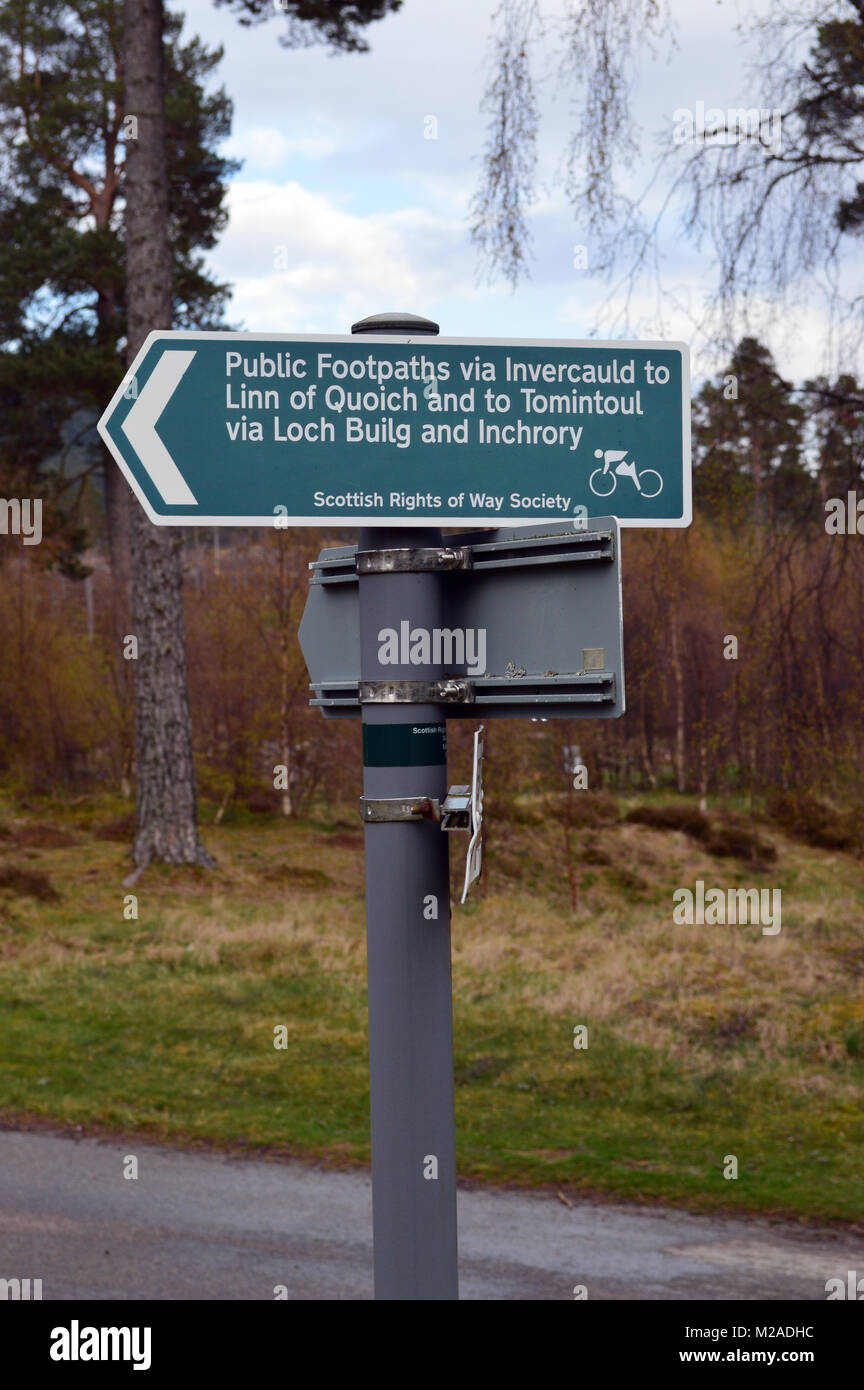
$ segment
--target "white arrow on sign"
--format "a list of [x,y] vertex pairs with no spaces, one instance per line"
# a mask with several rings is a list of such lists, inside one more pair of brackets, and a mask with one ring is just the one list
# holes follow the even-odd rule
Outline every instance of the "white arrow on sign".
[[151,374],[121,427],[166,504],[185,505],[196,505],[197,501],[156,431],[156,425],[179,383],[195,356],[195,352],[187,350],[165,350]]

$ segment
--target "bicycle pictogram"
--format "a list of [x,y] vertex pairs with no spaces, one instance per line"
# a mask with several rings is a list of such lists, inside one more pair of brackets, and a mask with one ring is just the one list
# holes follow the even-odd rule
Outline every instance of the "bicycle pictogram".
[[[615,492],[618,477],[630,477],[637,490],[647,499],[656,497],[662,489],[663,483],[662,476],[654,469],[644,469],[638,473],[635,461],[625,462],[628,449],[603,449],[594,450],[594,458],[603,458],[603,467],[595,469],[590,475],[589,485],[593,493],[599,497],[609,497]],[[616,465],[613,473],[612,464]]]

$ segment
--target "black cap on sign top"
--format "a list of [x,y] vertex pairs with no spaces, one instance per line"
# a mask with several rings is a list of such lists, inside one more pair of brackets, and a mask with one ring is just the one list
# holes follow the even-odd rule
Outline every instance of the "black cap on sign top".
[[439,325],[424,317],[408,313],[398,312],[386,312],[368,316],[353,324],[351,330],[352,334],[396,334],[409,336],[425,334],[436,336],[439,332]]

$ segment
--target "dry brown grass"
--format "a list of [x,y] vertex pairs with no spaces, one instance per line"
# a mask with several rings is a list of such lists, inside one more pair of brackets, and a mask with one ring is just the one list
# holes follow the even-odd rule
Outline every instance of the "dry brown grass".
[[[572,834],[578,900],[572,908],[560,819],[552,815],[493,822],[482,889],[453,914],[454,1001],[462,1133],[474,1156],[466,1171],[562,1182],[578,1174],[605,1189],[704,1198],[706,1165],[728,1149],[737,1126],[759,1127],[760,1163],[748,1198],[758,1206],[846,1214],[855,1207],[856,1131],[864,1040],[864,894],[857,860],[774,836],[779,860],[767,869],[719,858],[686,832],[609,819],[601,805]],[[21,844],[16,836],[0,836],[0,867],[41,875],[57,889],[54,901],[0,888],[0,983],[18,1038],[10,1108],[202,1137],[269,1143],[288,1134],[308,1152],[365,1152],[366,1091],[362,834],[345,821],[326,834],[308,824],[209,827],[205,838],[219,865],[212,873],[153,867],[137,883],[138,919],[123,919],[128,858],[122,843],[79,831],[76,844]],[[782,888],[784,925],[778,937],[763,936],[759,927],[675,925],[672,892],[701,878],[709,886]],[[842,1179],[814,1177],[786,1140],[806,1126],[814,1153],[830,1128]],[[287,1085],[267,1034],[284,1017],[293,1067]],[[592,1049],[574,1064],[573,1024],[589,1023]],[[40,1058],[46,1036],[58,1054],[50,1068]],[[543,1143],[526,1148],[526,1135],[536,1131]]]
[[[551,889],[561,889],[563,874],[556,864],[555,829],[549,822],[508,827],[501,859],[469,914],[454,908],[453,947],[455,999],[473,994],[478,975],[494,979],[524,1008],[567,1019],[588,1017],[607,1023],[625,1040],[668,1053],[689,1068],[701,1069],[726,1046],[732,1068],[748,1063],[732,1046],[742,1040],[772,1064],[801,1047],[817,1062],[843,1057],[848,1030],[864,1026],[864,923],[856,865],[846,855],[825,856],[777,836],[781,864],[758,874],[742,866],[736,877],[685,833],[631,822],[614,823],[592,815],[579,843],[589,863],[578,866],[579,904],[571,913],[558,890],[545,895],[501,879],[501,866],[510,867],[510,845],[522,847],[516,863],[539,865]],[[341,831],[328,838],[295,826],[275,856],[272,834],[265,850],[254,832],[209,832],[219,869],[191,878],[181,870],[152,870],[139,887],[139,919],[124,923],[120,883],[126,860],[118,847],[95,842],[85,870],[75,838],[37,826],[34,834],[16,825],[14,839],[0,842],[0,884],[17,892],[16,913],[23,919],[45,908],[24,898],[29,886],[49,883],[41,864],[23,872],[8,862],[20,843],[54,845],[42,855],[67,907],[37,934],[23,933],[0,937],[0,955],[29,968],[51,968],[75,955],[131,969],[137,963],[220,965],[233,954],[288,970],[301,952],[313,951],[318,968],[338,974],[365,969],[361,897],[363,881],[362,835]],[[784,923],[778,937],[764,937],[758,927],[677,925],[672,922],[672,891],[702,878],[706,885],[782,886]],[[90,910],[103,913],[109,884],[118,930],[92,936],[85,917]],[[638,874],[646,890],[636,902],[617,886],[621,865]]]
[[[607,1022],[625,1039],[668,1053],[695,1070],[705,1067],[723,1045],[746,1039],[766,1061],[781,1062],[790,1050],[804,1046],[816,1060],[829,1061],[845,1056],[845,1032],[864,1023],[864,954],[855,950],[864,933],[861,893],[855,862],[840,856],[830,860],[777,836],[781,863],[796,865],[793,883],[781,867],[730,875],[729,864],[701,851],[686,834],[626,824],[593,830],[589,847],[614,863],[636,866],[649,882],[651,901],[635,905],[600,881],[587,890],[575,914],[561,914],[560,904],[528,906],[523,895],[489,896],[465,928],[456,917],[454,965],[483,973],[516,966],[528,977],[519,990],[524,1006],[568,1018],[590,1017]],[[693,886],[700,877],[707,886],[780,887],[783,895],[782,931],[775,937],[763,936],[758,926],[679,926],[672,921],[672,889]],[[741,1053],[730,1058],[732,1067],[749,1064]],[[831,887],[818,888],[819,877],[830,877]]]

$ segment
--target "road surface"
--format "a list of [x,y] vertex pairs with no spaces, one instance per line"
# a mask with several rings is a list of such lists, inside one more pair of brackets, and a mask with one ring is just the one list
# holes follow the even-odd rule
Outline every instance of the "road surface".
[[[294,1300],[371,1299],[371,1182],[366,1171],[331,1171],[298,1162],[270,1162],[171,1150],[130,1139],[123,1143],[0,1130],[0,1278],[41,1278],[43,1299],[157,1299],[272,1300],[278,1285]],[[572,1300],[576,1285],[585,1285],[588,1299],[826,1300],[825,1280],[864,1270],[864,1240],[852,1235],[803,1231],[795,1226],[753,1219],[704,1217],[664,1209],[581,1202],[568,1209],[556,1196],[476,1189],[459,1191],[461,1296],[473,1300]],[[123,1178],[129,1155],[138,1158],[138,1179]]]

